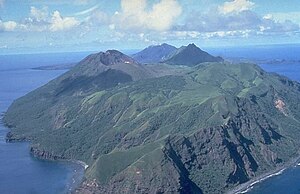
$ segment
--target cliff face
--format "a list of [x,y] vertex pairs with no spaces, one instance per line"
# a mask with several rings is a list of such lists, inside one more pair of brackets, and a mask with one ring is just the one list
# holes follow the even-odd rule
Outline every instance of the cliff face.
[[[47,159],[71,159],[85,161],[90,166],[86,171],[86,180],[77,192],[96,193],[221,193],[260,174],[282,165],[297,154],[300,134],[300,84],[283,77],[267,73],[255,65],[247,64],[205,63],[189,69],[188,73],[134,80],[122,79],[132,75],[120,69],[101,70],[97,73],[90,71],[91,65],[83,62],[69,72],[44,86],[15,101],[4,116],[5,123],[12,127],[12,137],[29,137],[33,146],[31,152],[36,156]],[[113,59],[110,55],[108,65],[111,61],[119,63],[121,59]],[[133,62],[134,68],[140,65]],[[75,81],[80,77],[81,81]]]
[[58,156],[53,153],[48,152],[43,150],[40,150],[36,147],[32,147],[30,148],[30,152],[34,157],[44,160],[62,160],[67,159],[62,156]]
[[[235,99],[235,103],[238,108],[236,115],[226,115],[231,118],[223,125],[209,128],[200,128],[195,130],[190,134],[179,134],[169,135],[160,143],[161,147],[147,153],[109,180],[98,184],[93,187],[83,187],[82,190],[88,190],[101,193],[117,193],[129,191],[135,193],[222,193],[228,189],[245,182],[269,169],[282,165],[285,154],[281,151],[273,151],[274,144],[283,143],[285,138],[279,134],[273,129],[274,123],[267,120],[257,106],[251,102],[243,99]],[[95,171],[93,166],[88,172]]]

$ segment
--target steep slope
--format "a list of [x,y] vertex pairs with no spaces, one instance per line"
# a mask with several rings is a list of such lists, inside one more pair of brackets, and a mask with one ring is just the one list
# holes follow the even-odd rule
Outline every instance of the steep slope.
[[[42,158],[54,158],[82,160],[89,165],[86,174],[86,180],[78,190],[79,192],[110,193],[221,193],[260,174],[282,165],[298,154],[300,131],[300,84],[283,77],[267,73],[255,65],[247,64],[203,63],[183,75],[173,75],[127,82],[123,81],[113,87],[95,88],[91,86],[101,84],[87,81],[84,86],[93,90],[77,92],[79,88],[71,87],[70,92],[56,93],[62,81],[62,76],[43,87],[30,93],[14,102],[5,115],[4,121],[12,130],[9,139],[30,139],[32,143],[32,154]],[[76,68],[80,69],[80,65],[69,73],[76,76]]]
[[203,51],[194,44],[189,44],[188,46],[184,46],[179,49],[174,53],[166,59],[162,61],[162,62],[173,65],[177,65],[194,66],[200,64],[198,63],[211,62],[223,62],[224,60],[220,57],[215,57],[211,55],[204,51]]
[[81,93],[87,94],[87,93],[100,90],[111,88],[116,86],[119,84],[153,77],[152,71],[148,68],[138,63],[131,58],[118,51],[114,50],[109,50],[105,52],[101,52],[94,54],[88,56],[80,62],[73,68],[62,76],[55,80],[49,83],[49,88],[53,88],[53,94],[58,97],[62,94],[67,95],[77,95],[81,96]]
[[89,55],[84,59],[67,74],[73,76],[73,77],[78,75],[83,76],[88,76],[88,77],[97,75],[106,71],[110,69],[121,71],[131,76],[133,80],[146,79],[152,77],[151,71],[144,66],[140,64],[130,57],[118,51],[114,50],[109,50],[107,51]]
[[137,53],[132,55],[133,59],[141,63],[148,63],[146,64],[153,63],[158,63],[166,59],[169,55],[177,50],[177,48],[168,44],[164,43],[165,44],[150,46],[141,51]]

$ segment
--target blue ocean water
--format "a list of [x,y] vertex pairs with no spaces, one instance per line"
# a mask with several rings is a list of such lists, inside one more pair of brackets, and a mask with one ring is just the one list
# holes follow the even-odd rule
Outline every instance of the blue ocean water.
[[300,44],[288,44],[286,45],[276,45],[254,46],[242,47],[206,48],[205,50],[214,55],[218,56],[222,56],[224,59],[232,61],[247,61],[255,63],[262,67],[265,70],[269,72],[274,72],[288,77],[293,80],[300,81]]
[[36,67],[54,65],[72,63],[80,61],[82,59],[87,56],[91,52],[78,52],[74,53],[57,53],[29,54],[22,54],[0,55],[0,70],[12,70],[21,69],[32,68]]
[[257,46],[235,47],[227,47],[209,48],[205,48],[205,50],[214,55],[223,57],[227,59],[241,59],[260,60],[281,60],[283,59],[287,61],[298,61],[299,63],[300,56],[299,58],[300,52],[300,44],[287,44],[283,45],[265,45]]
[[248,192],[246,193],[251,194],[299,194],[300,192],[300,187],[299,183],[300,177],[300,166],[295,166],[297,167],[290,168],[286,170],[280,175],[272,177],[258,184],[254,185],[254,187]]
[[[83,168],[76,164],[61,162],[52,162],[39,160],[32,157],[29,152],[29,143],[5,143],[5,137],[8,130],[0,121],[0,194],[30,194],[41,193],[45,194],[68,193],[70,188],[72,188],[78,184],[83,176]],[[54,54],[18,55],[0,56],[0,113],[5,112],[11,103],[16,99],[37,88],[65,72],[61,70],[44,71],[40,70],[33,70],[30,68],[56,64],[77,62],[88,54],[84,53],[65,53],[63,54]]]

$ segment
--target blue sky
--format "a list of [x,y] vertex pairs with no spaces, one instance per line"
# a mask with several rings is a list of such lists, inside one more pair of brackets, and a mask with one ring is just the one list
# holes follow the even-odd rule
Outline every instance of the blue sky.
[[261,44],[275,44],[300,43],[300,3],[296,0],[275,0],[271,1],[263,0],[72,0],[0,0],[0,52],[30,52],[98,50],[114,49],[137,49],[153,44],[159,44],[165,42],[178,46],[185,45],[192,42],[204,47],[235,46],[241,46]]

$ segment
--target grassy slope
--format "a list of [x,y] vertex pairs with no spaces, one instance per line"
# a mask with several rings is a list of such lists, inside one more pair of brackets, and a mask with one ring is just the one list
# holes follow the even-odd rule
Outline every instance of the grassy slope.
[[[78,82],[72,89],[65,90],[68,85],[64,85],[66,75],[31,93],[13,103],[6,114],[4,120],[11,127],[14,137],[29,137],[35,147],[61,157],[81,160],[91,165],[85,174],[88,180],[96,179],[101,191],[117,193],[127,191],[132,193],[149,192],[190,192],[219,193],[283,163],[297,154],[298,139],[300,135],[300,107],[299,103],[300,85],[283,77],[266,73],[255,65],[243,64],[208,63],[197,66],[184,76],[168,76],[119,84],[105,88],[95,79],[91,88],[88,82]],[[286,104],[281,112],[275,106],[275,100],[281,100]],[[115,80],[117,72],[113,72],[111,80]]]

